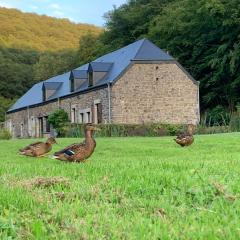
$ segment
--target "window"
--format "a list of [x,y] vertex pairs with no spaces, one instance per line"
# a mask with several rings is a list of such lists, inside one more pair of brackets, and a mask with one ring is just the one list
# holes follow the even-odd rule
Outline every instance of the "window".
[[73,92],[74,92],[74,78],[71,78],[70,81],[70,91]]
[[42,88],[42,100],[44,101],[48,100],[51,96],[53,96],[55,92],[59,89],[62,84],[62,82],[44,82]]
[[93,86],[93,72],[92,71],[88,73],[90,74],[88,75],[89,77],[89,87]]
[[50,123],[48,121],[48,116],[46,116],[45,119],[45,132],[48,133],[50,132]]
[[83,123],[84,121],[84,113],[80,113],[80,123]]
[[87,119],[86,123],[91,123],[91,116],[90,112],[85,113],[87,114]]
[[80,115],[79,115],[80,117],[79,122],[82,123],[90,123],[92,122],[92,118],[91,109],[89,108],[87,109],[81,110],[79,111]]
[[97,103],[96,105],[95,103],[96,109],[96,119],[95,117],[96,121],[97,124],[102,123],[102,104],[101,103]]
[[74,107],[72,108],[71,117],[71,121],[72,123],[76,123],[77,122],[76,115],[76,108]]
[[45,86],[42,90],[42,97],[43,101],[46,101],[46,91]]

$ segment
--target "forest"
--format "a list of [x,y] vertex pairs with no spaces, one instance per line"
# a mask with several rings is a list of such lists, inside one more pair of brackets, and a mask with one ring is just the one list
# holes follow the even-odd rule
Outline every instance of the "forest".
[[[44,41],[39,42],[39,46],[30,45],[26,47],[25,43],[19,47],[18,37],[7,37],[1,34],[6,34],[16,22],[9,20],[5,30],[1,29],[0,40],[0,92],[5,101],[1,101],[0,111],[3,112],[16,98],[20,96],[34,83],[71,69],[92,60],[101,55],[124,46],[142,38],[147,38],[169,53],[185,67],[200,84],[201,110],[202,116],[207,116],[205,120],[210,124],[221,124],[229,119],[230,114],[239,109],[240,101],[240,22],[240,0],[130,0],[118,8],[114,8],[105,15],[105,29],[97,29],[90,25],[91,31],[85,31],[81,36],[76,37],[78,44],[72,42],[64,44],[59,48],[53,46]],[[21,41],[32,42],[27,37]],[[52,34],[60,38],[64,34],[58,35],[53,32]],[[66,20],[57,20],[53,21],[61,21],[59,27]],[[48,26],[43,24],[43,31]],[[13,10],[1,9],[1,11],[11,11]],[[0,19],[2,23],[2,16],[0,11]],[[46,33],[51,34],[49,28]],[[25,26],[21,31],[27,30]],[[46,17],[48,22],[50,17]],[[70,41],[74,39],[66,38]],[[46,48],[51,45],[51,49]]]

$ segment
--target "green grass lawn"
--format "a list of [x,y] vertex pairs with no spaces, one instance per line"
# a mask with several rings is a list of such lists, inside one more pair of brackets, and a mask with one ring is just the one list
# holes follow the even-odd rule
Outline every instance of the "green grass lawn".
[[[67,163],[45,157],[36,159],[17,155],[17,150],[33,140],[20,140],[0,141],[0,239],[129,239],[240,239],[240,133],[214,135],[196,136],[194,144],[187,148],[181,148],[172,141],[172,137],[154,138],[97,138],[97,148],[85,164]],[[59,145],[64,146],[80,140],[78,139],[58,139]],[[55,145],[53,150],[58,150],[59,146]],[[45,177],[40,180],[36,177]]]

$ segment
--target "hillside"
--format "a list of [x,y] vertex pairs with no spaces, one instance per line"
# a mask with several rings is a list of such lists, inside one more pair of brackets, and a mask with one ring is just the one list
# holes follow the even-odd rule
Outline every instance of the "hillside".
[[75,24],[66,19],[61,19],[29,13],[24,13],[15,9],[0,8],[0,122],[4,121],[5,112],[15,100],[23,94],[35,83],[39,81],[44,80],[52,76],[74,68],[79,65],[77,58],[79,46],[79,41],[85,36],[89,36],[92,40],[101,33],[102,29],[93,25],[83,24]]
[[102,31],[101,28],[97,27],[93,25],[83,24],[77,24],[73,23],[66,19],[59,19],[43,15],[41,16],[36,14],[30,13],[24,13],[18,10],[14,9],[9,9],[0,7],[0,46],[7,48],[17,48],[34,49],[40,51],[48,51],[46,50],[56,51],[64,49],[77,49],[80,37],[84,35],[89,32],[94,34],[98,34]]

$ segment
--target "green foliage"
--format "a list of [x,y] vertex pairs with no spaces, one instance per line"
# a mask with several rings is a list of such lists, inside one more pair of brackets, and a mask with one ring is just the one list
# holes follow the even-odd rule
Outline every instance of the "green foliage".
[[[175,136],[180,133],[185,132],[187,127],[186,125],[162,124],[153,124],[101,124],[97,126],[102,130],[95,133],[95,137],[132,137],[136,136],[151,137],[172,136]],[[195,130],[195,134],[207,134],[228,133],[234,131],[240,131],[240,119],[238,114],[237,120],[233,116],[231,117],[230,126],[226,125],[217,125],[213,126],[205,124],[198,125]],[[84,137],[84,124],[69,124],[66,128],[65,137],[74,137],[78,138],[80,137]],[[237,122],[234,129],[234,121]],[[239,129],[238,126],[239,123]]]
[[69,71],[76,67],[75,63],[76,51],[68,51],[64,50],[66,51],[60,51],[56,53],[50,52],[42,53],[40,56],[39,61],[35,64],[33,68],[34,72],[34,81],[36,82],[45,80],[49,78]]
[[219,105],[208,111],[206,113],[206,124],[207,126],[220,125],[228,125],[231,117],[230,114],[223,106]]
[[[98,127],[102,130],[100,131],[95,133],[96,136],[107,137],[117,137],[138,136],[168,136],[172,135],[173,136],[180,132],[184,129],[184,125],[159,124],[99,124]],[[84,124],[70,124],[67,128],[66,137],[83,137],[84,135]]]
[[11,134],[10,133],[7,129],[3,128],[1,128],[0,131],[0,139],[3,140],[8,140],[12,138]]
[[75,65],[78,66],[85,64],[92,61],[96,58],[106,53],[107,53],[107,51],[106,47],[102,42],[98,36],[93,34],[89,32],[81,38],[80,37],[78,52],[77,50],[75,61]]
[[105,15],[107,31],[103,32],[102,40],[105,44],[110,45],[112,49],[115,49],[124,46],[133,42],[137,39],[149,36],[148,35],[149,29],[152,19],[156,16],[160,14],[163,8],[166,4],[171,2],[173,0],[131,0],[117,8],[115,8],[107,13]]
[[19,97],[31,87],[34,83],[33,79],[34,75],[33,72],[33,66],[38,60],[38,54],[36,51],[32,51],[15,49],[5,49],[0,47],[0,96],[11,99]]
[[8,109],[15,101],[15,99],[11,100],[13,99],[8,99],[1,96],[0,97],[0,122],[4,122],[5,120],[5,114]]
[[234,113],[233,113],[230,120],[229,127],[232,132],[236,131],[240,131],[240,113],[238,112]]
[[63,109],[59,109],[49,115],[48,120],[48,121],[57,132],[58,134],[58,136],[65,136],[66,126],[69,121],[68,114]]
[[196,134],[215,134],[224,133],[228,133],[232,132],[229,126],[224,125],[220,126],[221,125],[215,126],[210,126],[202,125],[198,125],[197,129],[195,131]]

